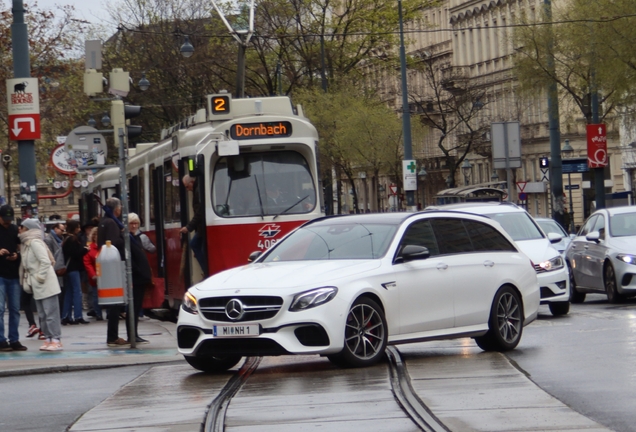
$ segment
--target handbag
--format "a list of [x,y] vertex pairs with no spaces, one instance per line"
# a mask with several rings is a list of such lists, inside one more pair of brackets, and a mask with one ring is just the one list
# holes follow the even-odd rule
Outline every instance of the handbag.
[[70,257],[66,262],[64,267],[56,269],[55,272],[57,276],[63,276],[66,274],[67,270],[67,268],[70,262]]

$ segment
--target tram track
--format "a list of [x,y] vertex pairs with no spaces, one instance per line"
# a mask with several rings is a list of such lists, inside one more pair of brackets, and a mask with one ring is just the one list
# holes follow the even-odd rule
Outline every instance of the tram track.
[[[406,416],[421,430],[427,432],[446,432],[450,431],[431,411],[415,392],[411,384],[411,380],[407,369],[397,348],[388,346],[386,352],[388,361],[389,377],[392,392],[399,406]],[[247,357],[239,370],[230,379],[210,404],[206,412],[204,421],[201,426],[201,432],[223,432],[225,428],[225,418],[228,407],[233,398],[245,384],[253,373],[258,369],[263,357]]]

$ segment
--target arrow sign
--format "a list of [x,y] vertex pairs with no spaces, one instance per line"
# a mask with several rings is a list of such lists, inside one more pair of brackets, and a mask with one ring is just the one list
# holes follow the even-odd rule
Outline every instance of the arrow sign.
[[41,135],[40,130],[40,114],[18,114],[16,115],[9,115],[10,139],[15,141],[24,140],[31,140],[40,139]]
[[19,124],[24,122],[29,123],[29,132],[33,133],[34,131],[35,133],[35,120],[32,118],[14,118],[13,121],[13,127],[12,132],[17,136],[19,136],[22,130],[23,129],[18,127]]

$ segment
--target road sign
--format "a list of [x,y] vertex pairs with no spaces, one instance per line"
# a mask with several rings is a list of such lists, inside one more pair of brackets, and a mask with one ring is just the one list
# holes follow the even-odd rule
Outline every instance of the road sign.
[[51,154],[51,162],[53,166],[56,170],[62,174],[66,175],[75,174],[75,168],[70,164],[69,160],[69,156],[65,149],[64,144],[61,144],[54,148]]
[[518,192],[524,192],[525,189],[528,182],[526,181],[518,181],[520,182],[516,182],[516,184]]
[[519,199],[523,201],[527,200],[527,193],[523,192],[522,192],[520,193],[519,194]]
[[576,184],[577,185],[565,185],[564,188],[566,190],[576,190],[580,188],[580,185]]
[[495,122],[491,124],[491,133],[493,164],[493,168],[498,169],[517,168],[521,168],[521,152],[520,129],[519,122]]
[[390,195],[397,195],[397,185],[393,184],[389,185]]
[[38,82],[37,78],[16,78],[6,80],[7,92],[7,102],[9,137],[12,140],[31,140],[40,139],[41,135],[40,130],[40,112],[39,103]]
[[64,145],[69,157],[69,164],[75,168],[85,168],[95,164],[104,166],[107,155],[107,144],[104,137],[97,129],[87,126],[79,126],[72,131],[67,137]]
[[587,148],[588,164],[590,168],[601,168],[608,165],[607,149],[606,124],[590,124],[586,126],[587,136]]

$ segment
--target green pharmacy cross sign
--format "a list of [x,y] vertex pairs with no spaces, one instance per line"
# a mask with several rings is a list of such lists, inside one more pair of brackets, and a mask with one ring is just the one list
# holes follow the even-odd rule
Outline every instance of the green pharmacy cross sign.
[[405,191],[417,191],[417,174],[416,176],[417,166],[414,160],[403,160],[403,182]]

